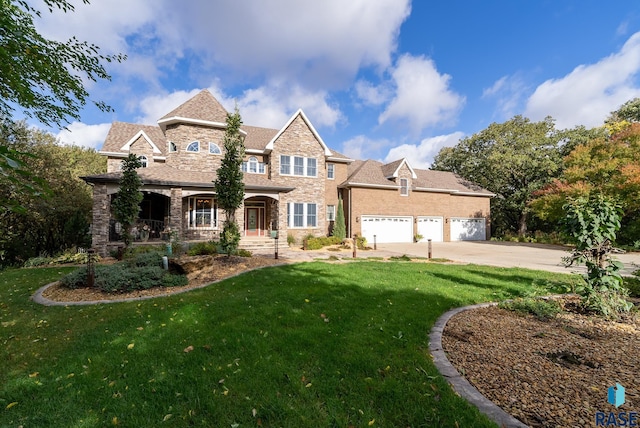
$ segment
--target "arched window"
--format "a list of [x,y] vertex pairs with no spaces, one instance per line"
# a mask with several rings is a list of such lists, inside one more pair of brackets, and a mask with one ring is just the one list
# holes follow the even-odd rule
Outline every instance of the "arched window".
[[139,156],[139,158],[138,158],[143,168],[149,167],[148,166],[148,158],[146,156],[142,155],[143,156]]
[[194,141],[188,145],[186,151],[189,152],[199,152],[199,148],[200,146],[198,141]]
[[256,157],[253,156],[249,158],[248,163],[248,171],[251,173],[257,173],[258,171],[258,161]]
[[215,143],[211,142],[209,144],[209,153],[212,154],[221,154],[221,150],[219,146]]
[[173,142],[169,142],[169,152],[177,152],[177,145]]

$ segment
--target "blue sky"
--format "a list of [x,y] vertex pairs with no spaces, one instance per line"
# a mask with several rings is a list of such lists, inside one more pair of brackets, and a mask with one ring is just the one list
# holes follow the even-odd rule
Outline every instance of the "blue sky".
[[441,147],[455,145],[459,139],[520,114],[537,121],[552,115],[558,128],[600,126],[609,113],[631,98],[640,96],[640,3],[635,1],[558,0],[442,1],[369,0],[257,0],[93,0],[89,6],[77,1],[75,13],[44,13],[36,25],[46,36],[62,40],[74,35],[99,45],[105,53],[126,53],[129,59],[121,64],[109,64],[112,82],[87,83],[92,98],[108,102],[116,113],[103,113],[90,106],[82,112],[82,122],[73,123],[58,135],[62,142],[100,148],[112,121],[150,124],[206,87],[230,110],[237,104],[245,124],[279,128],[301,107],[327,144],[333,149],[355,158],[388,161],[406,157],[414,167],[427,168]]

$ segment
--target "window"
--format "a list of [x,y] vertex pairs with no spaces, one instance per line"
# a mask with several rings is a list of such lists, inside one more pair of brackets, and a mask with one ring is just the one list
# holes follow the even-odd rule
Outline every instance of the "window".
[[317,160],[314,158],[308,158],[296,156],[293,157],[293,172],[291,166],[291,156],[285,155],[280,155],[280,175],[291,175],[300,176],[317,177]]
[[327,205],[327,221],[335,221],[336,209],[335,205]]
[[307,227],[316,227],[317,221],[317,213],[316,204],[307,204]]
[[177,147],[175,143],[173,142],[169,142],[169,152],[177,152]]
[[211,142],[209,144],[209,153],[212,154],[221,154],[221,150],[219,146],[215,143]]
[[189,152],[199,152],[199,148],[200,146],[198,141],[194,141],[188,145],[186,151]]
[[401,178],[400,181],[400,191],[402,196],[408,196],[409,192],[408,185],[408,179],[404,178]]
[[217,210],[213,198],[199,197],[191,197],[189,200],[189,228],[213,228],[217,226]]
[[327,166],[327,178],[333,180],[335,177],[334,164],[330,163],[328,163]]
[[293,174],[299,176],[304,175],[304,161],[305,159],[301,157],[294,157],[294,169]]
[[307,168],[306,175],[310,177],[316,177],[317,175],[317,162],[315,158],[307,158]]
[[282,155],[280,157],[280,173],[284,175],[290,175],[291,173],[291,163],[290,156]]
[[264,174],[265,172],[265,164],[262,162],[258,162],[257,158],[252,156],[247,161],[243,161],[241,169],[243,173]]
[[142,167],[145,168],[148,166],[148,158],[146,156],[142,155],[143,156],[139,156],[139,158],[138,158],[140,162]]
[[314,203],[287,203],[287,222],[289,227],[297,228],[312,227],[317,227],[317,205]]

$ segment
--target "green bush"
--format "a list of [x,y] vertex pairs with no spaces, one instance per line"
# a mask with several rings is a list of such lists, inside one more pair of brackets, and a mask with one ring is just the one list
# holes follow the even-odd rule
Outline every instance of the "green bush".
[[[23,267],[34,267],[47,265],[66,264],[86,264],[88,259],[88,253],[82,253],[78,252],[75,250],[69,250],[57,256],[53,257],[42,256],[30,258],[24,263]],[[98,261],[102,258],[97,254],[94,254],[94,260]]]
[[317,250],[327,246],[336,245],[340,244],[343,241],[339,237],[331,236],[329,237],[310,237],[306,238],[306,243],[307,241],[306,248],[308,250]]
[[218,243],[214,241],[209,241],[205,242],[198,242],[190,246],[187,252],[188,256],[205,255],[214,255],[218,253]]
[[75,289],[79,288],[86,287],[87,275],[87,270],[86,266],[81,268],[77,269],[60,279],[60,285],[66,288],[71,289]]
[[126,260],[125,262],[128,266],[135,267],[162,267],[162,254],[157,252],[145,252],[143,253],[136,254]]
[[[162,269],[161,264],[156,264],[157,260],[162,260],[159,253],[145,253],[137,255],[134,259],[112,265],[101,265],[95,266],[95,287],[104,292],[111,293],[125,292],[148,289],[156,287],[174,287],[188,284],[188,279],[183,275],[177,275],[171,274]],[[63,287],[71,289],[86,287],[87,283],[87,267],[82,267],[63,277],[59,282]]]
[[363,236],[356,236],[356,244],[357,248],[361,250],[365,250],[368,248],[367,245],[367,241],[365,237]]
[[236,255],[240,257],[252,257],[252,255],[251,251],[244,249],[238,249],[235,254]]
[[537,298],[519,298],[517,299],[499,303],[499,307],[505,309],[516,312],[534,315],[539,320],[544,321],[552,319],[562,311],[560,304],[556,301]]
[[290,245],[294,245],[296,243],[296,239],[295,238],[292,234],[288,234],[287,237],[287,244]]

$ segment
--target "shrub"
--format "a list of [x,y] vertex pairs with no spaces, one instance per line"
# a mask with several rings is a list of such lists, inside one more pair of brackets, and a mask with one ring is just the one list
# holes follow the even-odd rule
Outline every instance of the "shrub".
[[188,249],[187,253],[189,256],[204,255],[214,255],[218,253],[218,243],[214,241],[208,241],[206,242],[198,242],[194,244]]
[[75,289],[85,287],[87,284],[87,268],[83,267],[75,270],[62,278],[59,282],[62,287],[70,289]]
[[[186,285],[188,281],[187,276],[171,274],[161,268],[162,256],[158,253],[144,253],[124,262],[112,265],[103,265],[95,266],[95,286],[103,292],[114,293],[148,289],[161,286],[170,287]],[[63,277],[60,281],[61,286],[71,289],[86,287],[87,275],[87,267],[82,267]]]
[[356,236],[356,244],[358,249],[362,250],[366,250],[367,248],[367,241],[365,237],[363,236]]
[[546,321],[552,319],[562,311],[560,304],[556,301],[537,298],[518,298],[518,299],[502,302],[498,305],[501,308],[521,313],[530,314],[534,315],[539,321]]
[[307,245],[306,246],[307,250],[317,250],[327,246],[335,245],[339,245],[343,240],[336,236],[324,237],[312,237],[314,236],[306,238]]
[[251,251],[244,249],[238,249],[235,254],[240,257],[252,257],[252,255]]
[[295,237],[291,234],[288,234],[287,237],[287,244],[290,245],[295,245],[296,241]]
[[151,267],[162,267],[162,254],[155,252],[144,252],[146,253],[135,254],[130,258],[126,260],[127,264],[132,267],[142,267],[146,266]]

